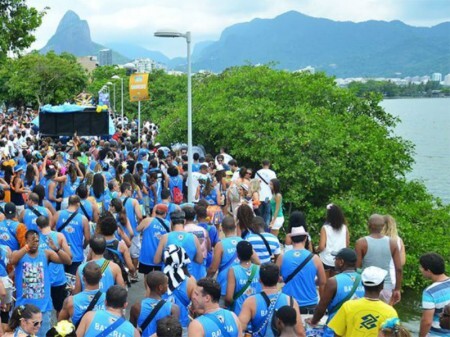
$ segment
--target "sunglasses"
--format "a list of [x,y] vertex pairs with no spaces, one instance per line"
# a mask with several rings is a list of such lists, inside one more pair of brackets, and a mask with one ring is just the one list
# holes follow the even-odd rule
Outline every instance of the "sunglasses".
[[42,325],[43,321],[31,321],[34,327],[38,327],[38,326]]

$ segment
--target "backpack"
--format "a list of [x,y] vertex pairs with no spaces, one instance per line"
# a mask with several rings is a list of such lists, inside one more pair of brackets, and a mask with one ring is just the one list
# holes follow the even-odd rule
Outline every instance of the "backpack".
[[122,275],[123,278],[125,283],[130,287],[131,285],[128,275],[128,273],[124,265],[124,261],[122,259],[118,250],[119,241],[118,240],[114,240],[111,242],[107,242],[106,249],[103,255],[105,259],[112,261],[118,265],[120,267]]
[[173,197],[173,202],[176,204],[181,204],[183,201],[183,195],[179,187],[175,186],[172,191]]

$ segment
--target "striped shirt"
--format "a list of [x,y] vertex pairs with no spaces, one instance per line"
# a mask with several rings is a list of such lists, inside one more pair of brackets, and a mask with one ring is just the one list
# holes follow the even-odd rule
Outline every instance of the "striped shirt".
[[433,322],[430,331],[430,336],[450,336],[450,330],[445,329],[441,329],[439,323],[439,316],[442,311],[447,304],[450,304],[450,278],[441,282],[436,282],[431,285],[424,290],[422,297],[422,309],[427,310],[434,310]]
[[[257,234],[253,233],[247,236],[246,240],[252,244],[254,250],[259,258],[261,263],[270,262],[270,255],[262,238]],[[280,244],[278,238],[272,234],[268,233],[259,233],[264,237],[268,243],[272,253],[272,255],[280,255]]]

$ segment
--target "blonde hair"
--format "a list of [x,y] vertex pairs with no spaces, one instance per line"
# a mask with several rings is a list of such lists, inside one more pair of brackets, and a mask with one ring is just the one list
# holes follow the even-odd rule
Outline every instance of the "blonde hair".
[[253,178],[250,182],[249,190],[250,188],[250,194],[253,194],[255,192],[259,192],[261,188],[259,179]]
[[383,216],[384,220],[384,224],[385,222],[383,229],[381,233],[384,235],[388,236],[388,237],[396,239],[398,237],[397,224],[395,220],[391,215],[388,214]]
[[94,175],[93,172],[87,172],[85,177],[86,179],[86,184],[89,189],[91,187],[93,183],[93,179]]

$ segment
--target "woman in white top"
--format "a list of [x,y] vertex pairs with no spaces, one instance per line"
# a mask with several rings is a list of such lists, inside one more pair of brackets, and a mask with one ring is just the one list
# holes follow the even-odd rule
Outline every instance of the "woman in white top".
[[318,248],[319,256],[324,266],[327,278],[331,277],[335,275],[334,264],[334,257],[331,253],[336,253],[343,248],[349,247],[349,233],[346,224],[346,220],[342,211],[337,205],[329,204],[327,207],[326,221],[321,229],[320,236],[319,246]]
[[[403,267],[406,261],[406,255],[405,248],[404,244],[402,240],[398,235],[397,226],[395,219],[390,215],[384,215],[384,219],[385,223],[384,227],[382,231],[382,234],[396,240],[397,244],[400,254],[401,266]],[[396,280],[395,269],[394,264],[391,258],[390,265],[390,275],[392,282],[392,284],[396,284]]]

